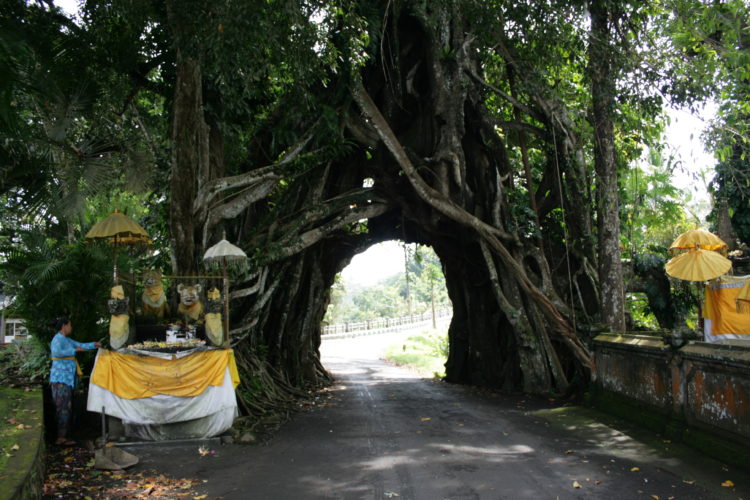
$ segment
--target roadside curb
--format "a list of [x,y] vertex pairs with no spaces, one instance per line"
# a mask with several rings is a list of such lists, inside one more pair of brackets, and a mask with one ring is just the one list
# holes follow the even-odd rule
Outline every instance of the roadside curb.
[[20,392],[25,397],[18,398],[16,410],[17,417],[26,428],[16,430],[14,436],[14,443],[18,444],[19,449],[12,452],[10,457],[6,456],[5,466],[0,471],[0,500],[15,500],[38,499],[42,497],[42,490],[44,481],[45,465],[44,410],[42,389],[36,389],[28,393]]

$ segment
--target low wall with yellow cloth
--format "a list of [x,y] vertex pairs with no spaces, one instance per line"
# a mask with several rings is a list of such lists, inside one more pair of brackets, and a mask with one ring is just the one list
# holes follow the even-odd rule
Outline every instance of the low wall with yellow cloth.
[[233,351],[221,349],[195,353],[181,358],[168,360],[155,357],[126,354],[104,350],[97,358],[95,368],[90,381],[122,398],[133,399],[149,397],[159,394],[187,397],[196,396],[203,393],[208,386],[221,386],[224,378],[225,371],[228,367],[234,388],[240,383]]
[[183,352],[173,356],[157,353],[128,353],[99,350],[90,381],[87,407],[89,411],[105,414],[121,420],[127,436],[150,440],[212,437],[230,428],[237,413],[235,389],[239,382],[233,350],[227,349],[203,349],[192,352]]

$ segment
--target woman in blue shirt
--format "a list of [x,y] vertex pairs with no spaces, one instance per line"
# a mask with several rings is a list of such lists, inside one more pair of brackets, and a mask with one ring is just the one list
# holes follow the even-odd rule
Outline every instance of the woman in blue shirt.
[[72,445],[76,442],[67,439],[70,426],[72,411],[72,395],[77,380],[82,374],[75,358],[76,352],[90,350],[101,347],[99,342],[80,343],[69,337],[72,332],[72,322],[65,316],[55,319],[54,328],[58,331],[51,343],[51,349],[52,365],[50,373],[50,386],[52,395],[56,408],[58,432],[55,444],[60,445]]

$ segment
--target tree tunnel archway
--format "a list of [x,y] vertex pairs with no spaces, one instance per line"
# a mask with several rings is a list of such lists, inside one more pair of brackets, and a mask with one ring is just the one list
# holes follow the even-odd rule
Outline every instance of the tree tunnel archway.
[[[194,100],[175,101],[175,154],[173,181],[183,168],[196,171],[197,190],[173,189],[173,214],[182,214],[174,238],[188,241],[174,264],[178,273],[191,269],[193,255],[222,228],[252,256],[254,268],[232,291],[233,338],[240,367],[247,375],[239,391],[249,406],[275,385],[290,393],[329,378],[319,360],[320,326],[334,279],[355,253],[381,240],[396,239],[432,246],[442,262],[454,313],[449,332],[448,380],[535,393],[564,392],[588,379],[593,363],[573,319],[579,313],[591,321],[598,310],[590,189],[580,137],[563,104],[550,97],[544,81],[526,81],[526,70],[508,47],[497,46],[507,71],[502,82],[485,82],[483,68],[487,63],[473,47],[478,42],[468,15],[452,2],[430,2],[417,5],[394,3],[392,15],[378,33],[382,41],[369,62],[322,90],[334,102],[339,138],[335,154],[315,163],[315,152],[331,146],[316,116],[300,124],[297,140],[277,157],[256,159],[258,165],[270,159],[272,164],[227,177],[212,177],[215,155],[179,155],[182,145],[194,153],[195,136],[208,151],[221,147],[219,128],[188,111],[202,109],[199,69],[195,60],[177,60],[177,84],[195,89]],[[491,94],[504,100],[500,112],[491,113],[486,103]],[[294,166],[306,152],[310,156],[301,169]],[[536,158],[526,157],[532,147]]]

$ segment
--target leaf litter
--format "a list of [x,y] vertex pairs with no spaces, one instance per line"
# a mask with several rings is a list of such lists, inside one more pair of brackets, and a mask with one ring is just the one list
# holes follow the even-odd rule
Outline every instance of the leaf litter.
[[196,489],[205,482],[203,480],[191,478],[175,478],[150,470],[118,471],[101,471],[93,468],[94,462],[94,452],[82,447],[48,449],[46,474],[43,489],[43,498],[48,499],[73,498],[90,499],[137,499],[142,498],[172,500],[183,500],[204,499],[208,497]]

